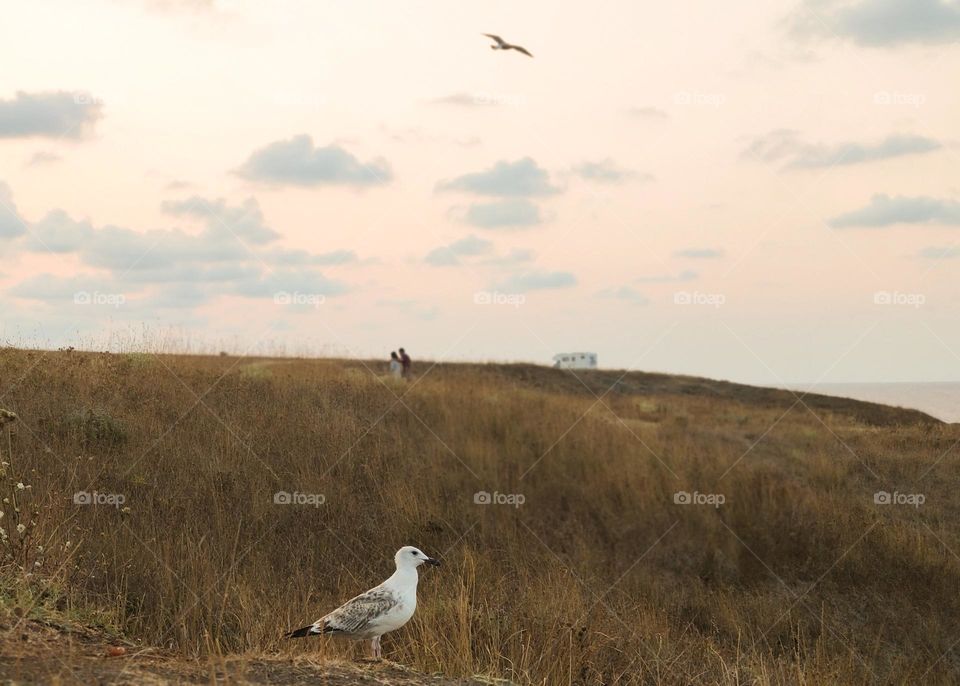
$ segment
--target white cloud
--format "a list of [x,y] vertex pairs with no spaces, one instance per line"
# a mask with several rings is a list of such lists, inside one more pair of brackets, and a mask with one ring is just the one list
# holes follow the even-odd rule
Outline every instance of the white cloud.
[[285,185],[307,187],[326,185],[343,185],[360,187],[382,185],[392,180],[392,172],[386,161],[379,159],[363,162],[342,147],[333,144],[323,147],[315,147],[310,136],[303,134],[284,141],[277,141],[253,152],[237,172],[246,179],[280,186]]
[[769,163],[782,163],[784,169],[794,170],[822,168],[857,164],[931,152],[943,147],[939,141],[923,136],[907,134],[892,134],[879,141],[866,143],[846,142],[830,145],[804,143],[796,131],[781,129],[757,138],[744,150],[743,157]]
[[547,272],[539,271],[527,271],[510,276],[495,286],[495,290],[507,293],[525,293],[531,291],[557,289],[572,287],[577,284],[577,279],[572,273],[564,271]]
[[102,105],[87,93],[67,91],[29,93],[20,91],[11,99],[0,99],[0,138],[45,137],[56,139],[80,139],[90,134],[95,124],[102,116]]
[[711,259],[718,258],[723,256],[723,251],[718,249],[710,248],[688,248],[673,252],[674,257],[698,259]]
[[620,286],[622,287],[604,289],[597,294],[598,298],[621,300],[629,302],[635,305],[647,305],[651,302],[646,296],[629,286]]
[[472,235],[446,245],[437,247],[425,256],[425,262],[434,266],[453,266],[459,264],[461,257],[469,257],[487,254],[492,251],[493,244],[489,241]]
[[839,38],[849,40],[860,45],[876,47],[894,46],[912,43],[921,44],[948,44],[960,40],[960,5],[954,0],[803,0],[791,19],[792,31],[799,38]]
[[837,216],[829,221],[830,226],[837,228],[862,227],[885,227],[898,224],[918,224],[960,226],[960,203],[954,200],[942,199],[920,196],[913,197],[901,196],[892,197],[885,194],[875,194],[866,206]]
[[573,172],[584,179],[604,183],[620,183],[632,179],[646,182],[653,181],[654,177],[648,173],[640,174],[632,170],[621,167],[608,158],[604,160],[581,163],[573,168]]
[[0,238],[10,238],[20,236],[26,231],[26,222],[19,214],[15,205],[10,187],[5,183],[0,180]]
[[479,228],[488,229],[520,229],[538,225],[544,222],[540,209],[537,205],[525,198],[503,200],[486,203],[476,203],[469,206],[461,219],[466,223]]
[[51,211],[38,222],[31,225],[27,243],[28,249],[38,252],[47,251],[57,253],[73,252],[81,249],[94,236],[94,229],[88,221],[78,221],[71,218],[64,211],[57,209]]
[[521,198],[553,195],[559,193],[560,189],[552,184],[548,172],[540,167],[531,157],[525,157],[514,162],[500,161],[485,171],[466,174],[451,180],[438,183],[438,191],[459,191],[478,195],[508,198]]

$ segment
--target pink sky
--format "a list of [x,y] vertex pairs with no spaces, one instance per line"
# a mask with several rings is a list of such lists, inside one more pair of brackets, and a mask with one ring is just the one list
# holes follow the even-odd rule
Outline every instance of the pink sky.
[[[676,3],[202,2],[22,2],[6,9],[0,36],[0,214],[0,283],[6,343],[124,349],[172,341],[200,348],[384,357],[401,345],[420,358],[548,361],[556,351],[595,350],[602,366],[669,371],[757,382],[960,380],[958,141],[960,6],[942,0],[788,0],[757,4]],[[489,50],[485,31],[526,46],[536,57]]]

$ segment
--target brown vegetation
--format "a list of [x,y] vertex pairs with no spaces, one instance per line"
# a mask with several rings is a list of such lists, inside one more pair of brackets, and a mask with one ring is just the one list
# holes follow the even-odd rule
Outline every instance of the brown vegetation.
[[[521,365],[437,365],[412,384],[390,382],[358,362],[7,351],[0,352],[0,404],[18,414],[0,448],[9,465],[1,487],[19,498],[24,534],[17,534],[10,511],[0,522],[8,533],[4,606],[31,618],[50,610],[186,656],[267,653],[318,658],[358,655],[348,644],[284,642],[279,637],[388,575],[394,549],[409,543],[443,559],[445,567],[422,574],[418,614],[406,628],[383,639],[387,657],[425,672],[503,677],[521,684],[686,684],[955,683],[960,676],[954,645],[960,614],[960,543],[955,448],[960,431],[917,412],[688,378],[606,372],[568,372]],[[877,491],[925,495],[921,506],[874,504]],[[475,504],[478,491],[523,495],[521,506]],[[278,492],[324,495],[322,506],[277,505]],[[679,492],[723,495],[720,506],[676,503]],[[101,504],[75,504],[75,493],[88,493]]]

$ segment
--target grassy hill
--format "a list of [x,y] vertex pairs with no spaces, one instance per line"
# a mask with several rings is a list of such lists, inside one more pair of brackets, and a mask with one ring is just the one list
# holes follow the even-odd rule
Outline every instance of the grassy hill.
[[183,656],[268,655],[273,659],[341,659],[359,654],[359,647],[331,642],[285,642],[279,637],[387,576],[396,547],[414,543],[445,563],[422,574],[418,614],[407,627],[384,638],[385,655],[414,669],[457,677],[482,674],[525,684],[679,684],[956,683],[960,675],[955,632],[960,621],[957,451],[960,429],[915,411],[686,377],[602,371],[572,373],[527,365],[420,365],[414,384],[382,379],[379,367],[354,361],[99,354],[0,350],[0,404],[21,417],[0,440],[6,493],[3,611],[9,628],[51,613]]

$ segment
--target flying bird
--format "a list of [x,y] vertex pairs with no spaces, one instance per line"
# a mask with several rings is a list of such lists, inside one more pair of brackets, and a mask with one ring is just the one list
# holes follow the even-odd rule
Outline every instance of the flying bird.
[[524,48],[520,46],[507,43],[499,36],[491,34],[482,34],[494,40],[496,44],[489,46],[495,50],[516,50],[530,57],[534,56]]
[[312,624],[286,634],[286,638],[297,638],[312,635],[327,634],[358,640],[370,640],[373,658],[380,659],[382,655],[380,640],[383,634],[401,628],[411,619],[416,609],[416,592],[418,580],[418,567],[424,564],[439,566],[441,562],[428,556],[414,546],[403,546],[394,556],[396,570],[392,576],[379,585],[353,598]]

